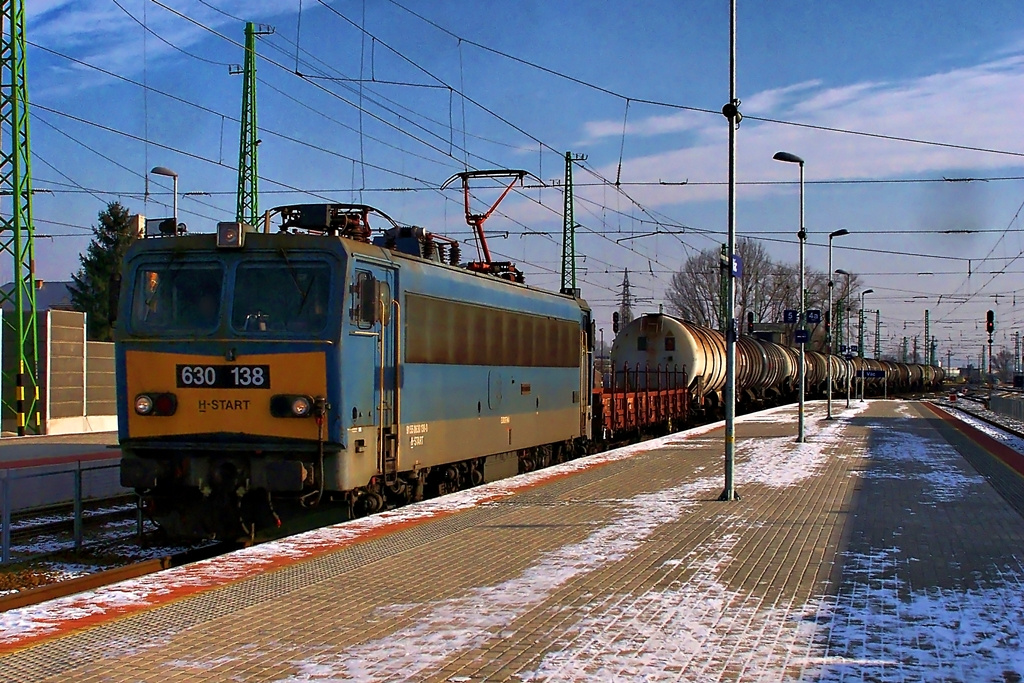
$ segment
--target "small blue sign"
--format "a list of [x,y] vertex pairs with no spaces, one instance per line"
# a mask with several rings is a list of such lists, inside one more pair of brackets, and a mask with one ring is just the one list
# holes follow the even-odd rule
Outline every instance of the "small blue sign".
[[855,356],[855,354],[849,353],[845,355],[845,359],[848,361],[852,361]]
[[884,370],[859,370],[855,373],[857,377],[866,378],[884,378],[886,374]]
[[807,322],[811,324],[819,324],[821,321],[821,311],[818,309],[811,309],[806,311],[807,318]]
[[795,342],[799,344],[808,342],[809,338],[808,331],[804,329],[797,329],[794,334]]
[[797,323],[798,319],[798,311],[791,309],[785,309],[784,312],[784,324],[793,324]]
[[738,254],[733,254],[732,263],[732,277],[737,278],[742,278],[743,266],[742,257]]
[[839,353],[842,354],[846,354],[850,350],[848,346],[846,345],[840,345],[839,348]]

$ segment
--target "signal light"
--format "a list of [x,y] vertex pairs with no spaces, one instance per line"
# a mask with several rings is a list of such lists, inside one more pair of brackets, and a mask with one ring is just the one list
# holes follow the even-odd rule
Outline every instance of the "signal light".
[[613,333],[618,333],[620,326],[620,317],[618,311],[614,311],[612,315],[613,325]]
[[990,334],[992,334],[994,330],[994,321],[995,315],[993,310],[987,310],[986,327],[986,331]]

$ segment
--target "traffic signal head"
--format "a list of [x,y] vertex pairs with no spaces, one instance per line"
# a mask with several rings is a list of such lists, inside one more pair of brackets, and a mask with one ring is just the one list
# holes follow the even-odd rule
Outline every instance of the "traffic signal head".
[[995,315],[993,310],[987,310],[986,326],[986,330],[989,334],[993,333],[994,329],[994,323]]
[[613,333],[618,333],[620,324],[620,317],[618,311],[614,311],[612,315],[613,325]]

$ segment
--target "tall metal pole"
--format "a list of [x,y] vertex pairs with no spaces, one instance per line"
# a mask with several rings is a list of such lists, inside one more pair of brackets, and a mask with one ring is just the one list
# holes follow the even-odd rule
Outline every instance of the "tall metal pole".
[[245,52],[243,78],[243,90],[240,135],[236,221],[254,225],[259,221],[258,199],[258,143],[256,97],[256,57],[255,40],[257,33],[254,22],[247,22],[245,26]]
[[736,132],[741,118],[736,91],[736,0],[730,1],[730,100],[723,108],[723,114],[727,119],[729,127],[728,251],[729,263],[727,290],[728,318],[726,333],[725,437],[725,486],[719,500],[734,500],[738,498],[734,488],[735,424],[736,339],[737,333],[735,319],[735,286],[733,274],[733,260],[735,252]]
[[573,175],[573,161],[586,161],[586,155],[577,154],[567,151],[565,155],[565,168],[564,193],[562,257],[561,274],[561,293],[576,295],[576,278],[574,202]]
[[833,300],[834,276],[832,266],[832,237],[830,234],[828,246],[828,323],[826,327],[826,340],[827,380],[827,410],[826,419],[831,421],[832,417],[832,330],[835,322],[832,316]]
[[804,160],[794,154],[779,151],[773,156],[773,160],[799,164],[799,170],[800,208],[798,237],[799,241],[800,300],[799,321],[799,328],[801,332],[799,369],[798,416],[798,442],[805,442],[805,374],[806,370],[805,343],[802,339],[806,331],[805,245],[806,237],[804,222]]
[[[800,220],[798,236],[799,242],[800,294],[800,311],[799,326],[802,331],[806,331],[805,260],[805,250],[806,234],[804,220],[804,161],[799,162],[800,198]],[[805,387],[806,383],[805,376],[806,369],[805,342],[801,335],[799,370],[799,396],[798,437],[797,441],[801,443],[805,442]]]
[[[39,409],[37,319],[36,313],[33,210],[29,104],[27,86],[27,53],[25,33],[25,9],[23,0],[2,0],[0,6],[0,132],[6,147],[0,150],[0,194],[10,196],[9,214],[0,218],[0,253],[13,258],[12,288],[0,288],[0,303],[7,304],[11,310],[4,318],[3,326],[15,334],[15,349],[11,366],[4,368],[2,411],[3,418],[13,414],[18,435],[24,435],[27,427],[38,433],[41,428]],[[7,387],[13,388],[13,402],[7,394]]]
[[[834,273],[832,265],[832,242],[834,238],[849,234],[848,229],[840,229],[829,233],[828,250],[828,322],[826,329],[827,357],[827,420],[833,419],[832,412],[832,388],[833,378],[832,367],[833,363],[832,330],[835,324],[835,318],[832,311],[833,303]],[[842,324],[840,320],[840,330]]]
[[880,359],[881,353],[880,342],[881,344],[880,333],[880,310],[876,308],[875,323],[875,329],[874,352],[873,356],[876,360]]

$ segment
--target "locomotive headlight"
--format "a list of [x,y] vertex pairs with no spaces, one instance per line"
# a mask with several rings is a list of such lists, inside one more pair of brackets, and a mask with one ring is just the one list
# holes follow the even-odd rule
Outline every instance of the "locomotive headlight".
[[311,405],[309,399],[303,396],[298,396],[292,401],[291,408],[292,413],[297,417],[305,417],[310,413]]
[[152,413],[154,406],[152,398],[147,395],[138,395],[135,400],[135,410],[140,415],[148,415]]
[[307,395],[291,394],[279,394],[271,397],[270,404],[270,412],[274,417],[283,418],[305,418],[309,417],[313,414],[314,404],[314,399]]

